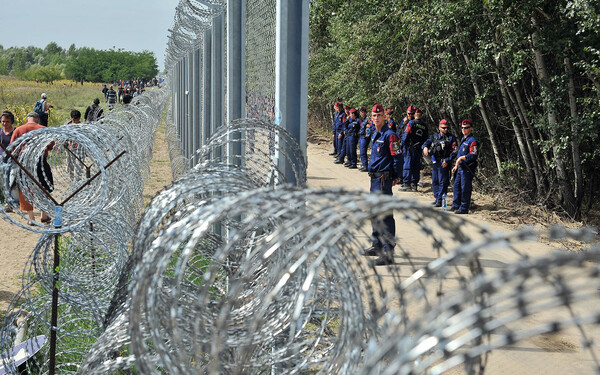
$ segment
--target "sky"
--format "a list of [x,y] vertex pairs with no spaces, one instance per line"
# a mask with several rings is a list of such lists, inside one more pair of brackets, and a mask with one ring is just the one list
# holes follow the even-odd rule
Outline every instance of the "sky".
[[107,50],[112,48],[135,52],[146,50],[154,52],[160,71],[164,69],[164,57],[169,33],[168,29],[172,27],[178,0],[104,0],[100,1],[80,0],[0,0],[0,43],[4,48],[33,46],[43,48],[50,42],[55,42],[66,50],[73,42],[77,48],[84,47]]

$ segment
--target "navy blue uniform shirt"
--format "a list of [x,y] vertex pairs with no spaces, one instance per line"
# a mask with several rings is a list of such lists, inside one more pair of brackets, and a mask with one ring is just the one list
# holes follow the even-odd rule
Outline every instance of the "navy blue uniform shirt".
[[346,130],[347,132],[347,134],[358,134],[358,133],[360,129],[360,120],[359,118],[353,119],[350,116],[349,118],[348,125]]
[[[442,136],[440,132],[434,134],[430,137],[425,142],[422,147],[423,150],[426,146],[428,148],[433,160],[441,163],[445,162],[449,163],[452,159],[452,154],[457,146],[457,140],[452,134],[448,133],[442,138]],[[443,145],[443,150],[442,148],[441,154],[434,154],[431,146],[433,142],[439,140],[440,145]]]
[[343,130],[343,124],[346,120],[346,116],[344,112],[338,113],[336,112],[334,116],[334,132],[342,132]]
[[391,172],[391,179],[396,179],[402,176],[401,152],[398,138],[395,132],[384,125],[380,132],[373,127],[373,133],[371,137],[372,145],[371,156],[368,168],[368,172]]
[[458,165],[462,168],[464,163],[468,163],[467,164],[473,173],[477,166],[478,146],[478,142],[472,134],[462,139],[461,143],[457,151],[456,158],[463,156],[467,159],[463,161]]
[[367,117],[363,118],[360,118],[360,126],[359,135],[363,136],[370,137],[370,127],[369,120],[371,120]]

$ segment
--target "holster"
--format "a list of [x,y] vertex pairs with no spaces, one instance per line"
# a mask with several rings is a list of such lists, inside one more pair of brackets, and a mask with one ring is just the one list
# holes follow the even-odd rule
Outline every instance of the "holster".
[[387,180],[391,179],[391,173],[388,171],[384,171],[386,172],[368,172],[368,175],[372,178],[382,178],[383,180]]

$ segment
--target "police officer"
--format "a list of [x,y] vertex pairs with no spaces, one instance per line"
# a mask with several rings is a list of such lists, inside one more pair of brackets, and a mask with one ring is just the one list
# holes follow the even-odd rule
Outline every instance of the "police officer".
[[463,137],[456,153],[456,163],[452,170],[456,175],[453,186],[453,190],[454,196],[451,208],[456,214],[468,214],[471,199],[472,189],[472,182],[477,166],[478,146],[478,142],[472,134],[472,122],[469,118],[462,121],[462,129]]
[[426,125],[422,118],[422,111],[419,109],[415,109],[415,118],[409,121],[405,128],[401,141],[401,146],[405,150],[404,157],[403,180],[403,184],[402,191],[417,191],[418,183],[420,179],[421,159],[421,147],[428,137],[428,133]]
[[349,121],[349,112],[350,108],[347,104],[342,108],[344,108],[344,116],[343,121],[340,128],[338,126],[338,133],[337,137],[338,143],[338,153],[337,160],[333,163],[338,164],[343,164],[346,156],[346,132]]
[[433,194],[435,199],[433,203],[434,207],[442,207],[442,196],[447,193],[449,182],[449,178],[451,157],[457,146],[457,140],[449,131],[447,121],[443,118],[439,124],[439,132],[432,135],[422,146],[424,156],[431,156],[432,164],[432,182]]
[[406,115],[397,130],[397,134],[399,139],[401,138],[409,122],[414,119],[414,114],[416,109],[414,106],[410,105],[407,109]]
[[348,168],[353,169],[357,169],[357,152],[358,136],[360,128],[360,121],[358,117],[358,111],[354,108],[349,109],[350,117],[347,128],[346,133],[346,153],[348,157]]
[[[400,161],[400,145],[397,135],[385,125],[384,112],[383,107],[379,104],[374,104],[372,111],[372,121],[374,126],[371,137],[372,145],[371,156],[368,168],[368,172],[371,179],[371,183],[370,192],[377,192],[392,196],[392,187],[399,182],[402,169]],[[373,219],[372,247],[365,251],[365,255],[370,256],[380,256],[372,263],[376,266],[393,264],[393,250],[395,246],[395,220],[391,214],[381,219]]]
[[[410,105],[407,109],[406,115],[397,130],[397,134],[399,139],[401,139],[409,122],[414,119],[414,113],[416,109],[414,106]],[[409,183],[404,183],[404,178],[402,177],[403,183],[400,189],[401,191],[405,191],[409,190]],[[407,153],[406,147],[402,147],[401,150],[402,151],[401,158],[402,165],[404,165],[404,158]]]
[[392,108],[388,108],[385,110],[385,114],[386,124],[390,129],[396,133],[397,132],[397,128],[395,123],[393,119],[393,115],[394,111]]
[[338,131],[342,126],[342,125],[345,120],[345,114],[343,110],[343,106],[341,102],[336,102],[334,106],[335,111],[333,124],[332,129],[333,140],[334,152],[329,154],[337,158],[338,154]]
[[360,110],[360,121],[359,138],[360,136],[359,145],[360,157],[362,166],[358,171],[364,172],[368,172],[368,160],[367,156],[368,148],[370,142],[371,130],[371,126],[370,119],[366,115],[366,108],[362,107]]

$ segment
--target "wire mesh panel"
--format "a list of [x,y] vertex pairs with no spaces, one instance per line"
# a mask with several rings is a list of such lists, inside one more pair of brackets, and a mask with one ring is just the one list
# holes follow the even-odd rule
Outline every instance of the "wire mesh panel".
[[275,82],[276,36],[276,0],[260,0],[258,1],[247,1],[246,6],[246,64],[245,68],[246,106],[246,116],[274,123],[275,111]]
[[[600,273],[597,243],[578,251],[529,255],[527,242],[545,236],[549,242],[566,239],[584,242],[593,239],[592,230],[568,231],[557,227],[543,232],[529,228],[506,234],[494,233],[479,224],[407,200],[339,188],[305,189],[307,160],[297,138],[276,124],[276,0],[245,2],[245,100],[247,117],[216,124],[204,117],[217,107],[225,113],[227,106],[215,102],[213,83],[224,79],[195,71],[214,62],[209,42],[220,39],[213,33],[214,18],[223,16],[226,2],[183,0],[178,4],[166,60],[172,90],[150,90],[126,106],[105,109],[106,117],[94,123],[46,130],[23,137],[8,149],[23,168],[6,167],[2,177],[5,196],[16,185],[27,199],[50,214],[56,206],[64,208],[64,227],[32,226],[41,236],[24,269],[22,287],[7,313],[0,335],[2,370],[18,374],[22,352],[13,352],[15,343],[26,342],[40,351],[24,365],[28,373],[46,373],[54,361],[57,373],[102,374],[412,374],[529,372],[528,362],[547,373],[600,373],[596,342],[600,336]],[[153,136],[171,93],[173,98],[165,125],[174,181],[142,211],[141,189],[150,176],[148,163],[152,156]],[[395,247],[394,264],[377,268],[366,250],[376,235]],[[548,357],[526,345],[533,343],[541,347],[558,334],[566,336],[565,360]],[[391,215],[402,230],[392,234],[380,228]],[[521,363],[508,363],[501,350],[520,350]],[[45,345],[47,332],[55,336],[54,346]]]

